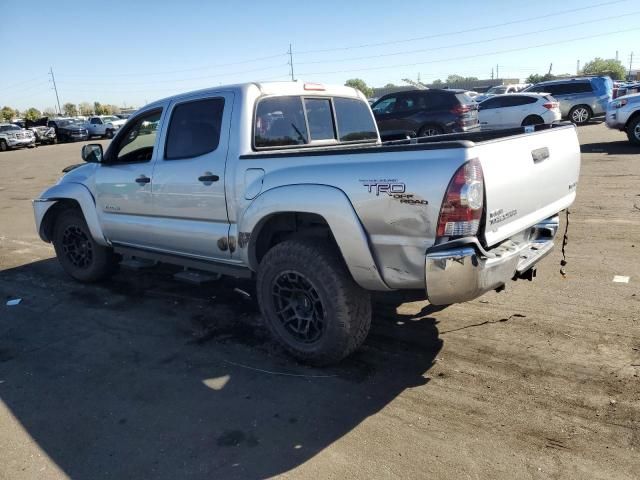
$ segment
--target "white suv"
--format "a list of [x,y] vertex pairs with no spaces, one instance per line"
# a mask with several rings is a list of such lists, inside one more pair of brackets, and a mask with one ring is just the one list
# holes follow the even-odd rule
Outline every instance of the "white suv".
[[24,129],[17,125],[4,123],[0,125],[0,151],[6,151],[11,149],[25,146],[30,147],[35,146],[35,136],[32,131]]
[[126,121],[115,116],[93,116],[95,117],[90,117],[86,124],[86,129],[87,127],[89,137],[95,136],[99,136],[108,138],[112,138],[120,127],[126,123]]
[[609,128],[621,130],[626,132],[630,142],[633,144],[640,145],[640,93],[620,97],[608,103],[606,115],[606,124]]
[[524,93],[496,95],[480,103],[478,117],[481,129],[485,130],[516,127],[540,124],[550,124],[562,120],[558,102],[548,94]]

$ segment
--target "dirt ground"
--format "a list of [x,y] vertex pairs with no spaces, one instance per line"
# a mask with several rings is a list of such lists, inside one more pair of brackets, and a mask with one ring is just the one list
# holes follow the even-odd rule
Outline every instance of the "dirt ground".
[[[53,248],[39,240],[34,229],[30,200],[59,177],[62,167],[79,161],[80,144],[60,145],[0,154],[0,332],[0,479],[249,478],[280,476],[284,478],[585,479],[638,479],[640,468],[640,149],[629,146],[624,135],[596,123],[578,129],[584,158],[577,200],[570,213],[567,277],[559,275],[560,248],[544,260],[533,283],[520,281],[468,303],[437,310],[425,302],[399,304],[387,298],[377,300],[371,334],[361,351],[335,368],[312,369],[291,361],[266,335],[255,303],[233,289],[252,291],[251,283],[225,279],[201,288],[173,282],[170,269],[122,271],[110,282],[88,287],[67,278],[53,257]],[[615,275],[631,277],[628,283],[613,283]],[[11,298],[23,299],[17,307],[4,305]]]

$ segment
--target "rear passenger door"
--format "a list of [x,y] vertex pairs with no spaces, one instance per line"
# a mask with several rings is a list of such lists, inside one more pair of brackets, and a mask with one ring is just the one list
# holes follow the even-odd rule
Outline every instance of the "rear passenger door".
[[154,225],[155,243],[154,247],[166,252],[206,259],[228,259],[231,255],[228,245],[229,224],[226,205],[224,180],[234,93],[224,92],[178,100],[171,104],[163,132],[163,140],[153,172],[152,192],[154,213],[156,220]]
[[482,130],[490,130],[500,128],[502,125],[503,121],[500,110],[501,110],[503,98],[502,96],[495,96],[483,101],[479,106],[478,119]]

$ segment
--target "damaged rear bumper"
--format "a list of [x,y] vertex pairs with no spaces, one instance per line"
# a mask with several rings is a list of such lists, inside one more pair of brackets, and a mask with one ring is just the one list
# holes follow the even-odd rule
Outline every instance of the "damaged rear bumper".
[[425,263],[425,279],[428,300],[435,305],[444,305],[469,301],[491,290],[500,289],[510,280],[521,278],[534,278],[532,268],[543,258],[552,251],[554,245],[553,241],[559,226],[559,216],[554,216],[530,228],[513,238],[488,251],[482,248],[477,239],[473,238],[462,239],[439,245],[428,250]]

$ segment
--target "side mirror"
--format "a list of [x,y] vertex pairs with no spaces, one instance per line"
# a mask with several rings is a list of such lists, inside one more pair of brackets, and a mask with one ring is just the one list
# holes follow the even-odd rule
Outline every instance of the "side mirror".
[[103,159],[103,152],[102,145],[98,144],[87,144],[82,147],[81,154],[84,161],[88,163],[101,163]]

